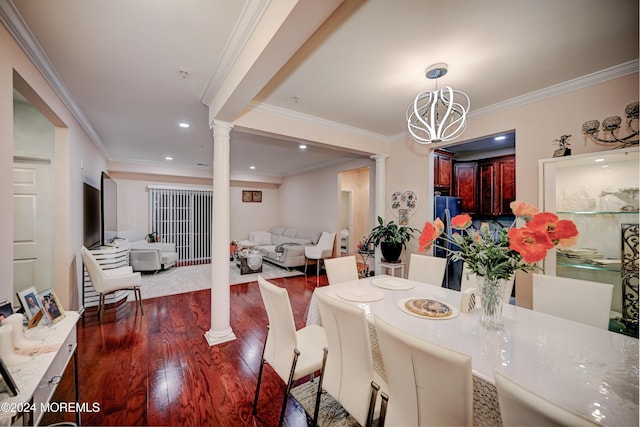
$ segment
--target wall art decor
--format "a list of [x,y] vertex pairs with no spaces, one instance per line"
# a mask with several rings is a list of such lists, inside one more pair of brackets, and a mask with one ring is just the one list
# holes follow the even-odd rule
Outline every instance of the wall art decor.
[[394,214],[399,220],[399,225],[408,225],[409,218],[415,211],[418,199],[416,194],[410,190],[405,191],[396,191],[391,195],[390,204],[391,209]]

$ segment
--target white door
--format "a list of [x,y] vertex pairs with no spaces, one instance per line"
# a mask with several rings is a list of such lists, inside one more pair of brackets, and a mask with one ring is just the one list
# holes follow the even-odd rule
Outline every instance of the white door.
[[13,246],[14,262],[14,291],[18,292],[32,285],[39,291],[54,287],[54,269],[53,246],[54,227],[53,182],[52,168],[49,161],[37,161],[21,160],[14,162],[13,170],[14,242]]

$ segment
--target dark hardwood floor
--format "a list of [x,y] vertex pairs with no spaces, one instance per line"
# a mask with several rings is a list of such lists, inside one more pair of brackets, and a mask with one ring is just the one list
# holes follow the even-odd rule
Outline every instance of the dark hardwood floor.
[[[82,414],[82,425],[128,426],[133,425],[166,426],[276,426],[285,385],[269,366],[265,365],[257,417],[252,417],[252,405],[267,322],[267,317],[256,282],[231,286],[231,326],[238,339],[210,348],[204,336],[210,328],[210,290],[144,300],[144,316],[140,316],[132,302],[106,309],[103,324],[98,322],[95,310],[88,310],[78,324],[78,351],[80,400],[89,404],[99,403],[100,412]],[[310,274],[307,280],[302,276],[272,280],[278,285],[288,289],[297,328],[304,327],[306,308],[315,287],[315,275]],[[288,402],[285,426],[307,426],[306,415],[294,399]],[[63,401],[73,400],[71,375],[67,375],[54,397]],[[321,276],[321,284],[326,284],[326,276]]]

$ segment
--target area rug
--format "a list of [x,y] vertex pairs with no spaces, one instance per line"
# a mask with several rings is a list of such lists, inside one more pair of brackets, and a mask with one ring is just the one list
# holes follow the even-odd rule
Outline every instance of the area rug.
[[[325,392],[322,393],[318,421],[318,426],[327,427],[355,427],[360,425],[334,398]],[[308,419],[312,419],[314,414],[316,393],[317,389],[317,378],[313,381],[308,381],[295,387],[291,391],[292,395],[302,407],[307,415]],[[374,425],[378,424],[374,422]]]
[[[203,264],[191,266],[174,267],[164,271],[160,271],[156,273],[146,273],[142,274],[142,281],[143,285],[141,291],[143,299],[152,298],[207,289],[211,288],[211,282],[212,268],[211,264]],[[305,274],[296,270],[287,271],[287,270],[265,262],[263,264],[263,271],[259,273],[241,275],[239,269],[234,263],[229,262],[230,274],[230,285],[245,283],[256,281],[260,273],[266,279],[272,279],[284,277],[288,277]]]

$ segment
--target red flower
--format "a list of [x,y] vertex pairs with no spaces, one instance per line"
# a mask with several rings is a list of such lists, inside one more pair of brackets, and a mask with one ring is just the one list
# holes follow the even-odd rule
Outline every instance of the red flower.
[[514,250],[520,254],[525,262],[529,263],[533,263],[544,259],[548,250],[554,247],[553,243],[550,239],[545,231],[539,228],[534,228],[528,226],[520,228],[513,228],[508,230],[509,244],[510,249]]
[[472,224],[472,220],[469,214],[461,214],[456,216],[451,219],[451,227],[454,229],[462,230],[467,228]]
[[539,211],[535,206],[526,203],[521,201],[514,201],[510,203],[510,207],[512,210],[515,216],[524,218],[525,220],[529,220],[535,216]]
[[544,212],[536,215],[527,225],[527,227],[536,228],[547,233],[550,240],[561,248],[565,248],[573,246],[576,242],[579,233],[574,223],[568,220],[559,220],[556,214]]
[[440,235],[444,229],[444,225],[439,218],[434,221],[434,223],[426,222],[419,238],[419,250],[423,252],[430,250],[434,242]]

